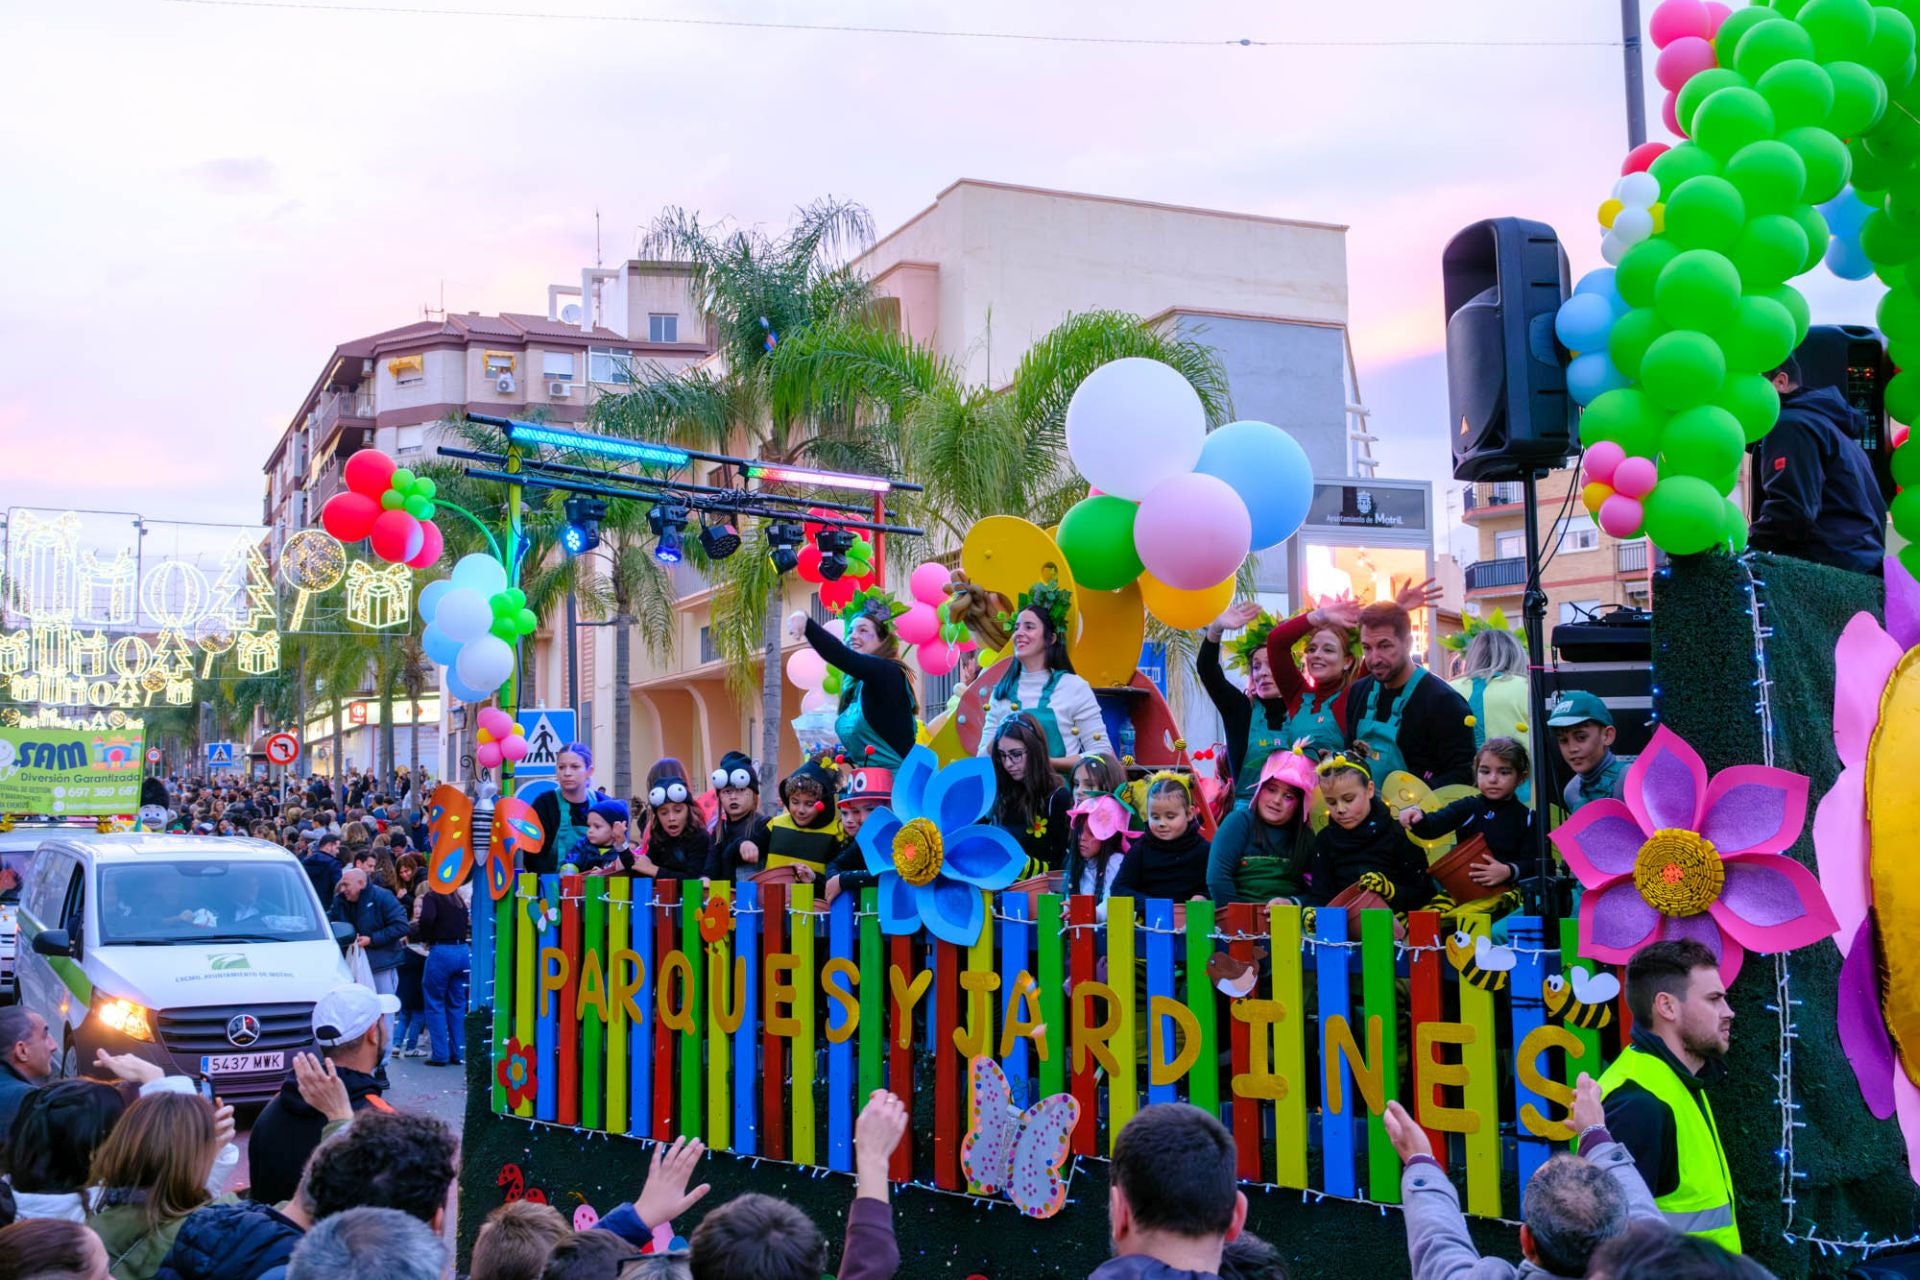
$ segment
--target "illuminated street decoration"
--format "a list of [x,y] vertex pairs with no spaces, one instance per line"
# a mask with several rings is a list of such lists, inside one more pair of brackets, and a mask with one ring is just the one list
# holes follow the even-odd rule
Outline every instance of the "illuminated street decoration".
[[412,574],[403,562],[379,570],[364,562],[353,561],[346,569],[346,613],[350,622],[373,629],[384,629],[405,625],[411,621]]
[[176,629],[191,626],[205,612],[211,593],[206,577],[198,567],[183,560],[162,560],[154,569],[143,574],[141,585],[141,600],[147,614],[165,628]]
[[99,625],[119,627],[135,623],[139,564],[135,555],[123,548],[112,560],[103,562],[93,550],[81,552],[78,558],[78,620]]
[[31,664],[31,637],[29,632],[20,631],[11,633],[0,634],[0,676],[11,677],[25,672]]
[[311,596],[335,587],[340,582],[346,567],[346,551],[339,541],[323,531],[308,529],[291,535],[282,551],[280,569],[282,579],[299,591],[288,630],[300,631]]
[[9,523],[9,578],[11,585],[10,608],[31,619],[68,620],[74,616],[76,579],[75,568],[79,515],[68,511],[50,519],[35,511],[23,510],[13,514]]
[[72,632],[69,647],[69,656],[74,675],[90,679],[101,679],[109,673],[108,662],[108,644],[105,634],[97,629],[84,635],[76,631]]
[[236,661],[241,672],[248,675],[263,675],[278,670],[280,666],[280,635],[276,630],[262,633],[242,633],[235,637]]
[[220,579],[214,584],[213,597],[221,617],[227,622],[229,631],[254,631],[277,622],[277,601],[268,563],[253,540],[243,535],[237,539],[227,558]]

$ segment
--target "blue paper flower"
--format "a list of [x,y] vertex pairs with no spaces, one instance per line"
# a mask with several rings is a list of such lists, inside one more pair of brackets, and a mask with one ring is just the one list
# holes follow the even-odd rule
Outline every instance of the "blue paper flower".
[[941,940],[966,947],[976,944],[987,921],[983,891],[1003,889],[1017,880],[1027,858],[1011,833],[981,823],[996,799],[993,763],[983,758],[966,759],[942,769],[931,749],[916,745],[894,773],[893,806],[875,809],[862,827],[857,839],[869,870],[879,874],[878,897],[882,932],[907,935],[922,927]]

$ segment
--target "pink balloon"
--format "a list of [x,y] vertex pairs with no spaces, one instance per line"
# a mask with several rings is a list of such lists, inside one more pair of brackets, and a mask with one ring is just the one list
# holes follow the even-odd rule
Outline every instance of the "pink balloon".
[[481,710],[477,718],[479,728],[488,732],[496,741],[506,739],[515,729],[515,720],[502,710],[496,707],[489,706]]
[[507,760],[518,762],[524,759],[529,753],[529,745],[525,737],[516,735],[508,738],[500,743],[500,752]]
[[945,675],[952,670],[957,660],[957,651],[954,647],[943,644],[921,645],[915,650],[918,662],[922,670],[930,675],[937,676]]
[[1623,539],[1637,536],[1640,532],[1644,516],[1642,503],[1637,499],[1615,493],[1604,501],[1599,511],[1598,522],[1601,529],[1611,537]]
[[1681,138],[1690,137],[1677,120],[1677,98],[1675,93],[1668,93],[1663,101],[1661,112],[1663,124],[1671,134]]
[[1641,172],[1649,169],[1653,161],[1670,149],[1669,143],[1654,141],[1641,144],[1630,151],[1623,161],[1620,172],[1622,176],[1636,172]]
[[1731,7],[1717,0],[1708,0],[1705,6],[1709,14],[1709,37],[1716,35],[1721,26],[1731,14]]
[[1189,591],[1213,587],[1234,574],[1249,551],[1252,534],[1251,519],[1243,500],[1231,486],[1211,474],[1188,472],[1165,478],[1139,504],[1134,527],[1135,548],[1148,572],[1166,586]]
[[1662,86],[1676,93],[1695,75],[1718,66],[1713,44],[1701,36],[1688,35],[1676,40],[1661,52],[1656,63],[1656,78]]
[[475,760],[483,768],[496,768],[502,763],[502,749],[498,743],[480,743],[475,750]]
[[802,700],[801,707],[802,714],[807,714],[826,710],[834,706],[834,700],[822,690],[817,688],[808,690]]
[[895,628],[901,640],[911,644],[924,644],[933,640],[938,636],[941,625],[936,609],[932,604],[923,602],[916,604],[895,620]]
[[824,658],[810,648],[802,648],[789,657],[786,670],[788,677],[796,687],[807,690],[818,689],[824,682],[827,664]]
[[443,534],[433,521],[421,521],[420,525],[423,536],[422,543],[416,554],[405,561],[409,567],[417,569],[427,568],[438,561],[444,550]]
[[1637,456],[1629,456],[1619,463],[1614,471],[1611,483],[1617,495],[1636,500],[1651,492],[1658,480],[1657,467],[1651,459]]
[[1710,6],[1701,0],[1666,0],[1654,10],[1649,23],[1649,35],[1656,48],[1665,49],[1677,40],[1688,37],[1706,37],[1711,35],[1715,25],[1709,11]]
[[947,600],[945,588],[951,580],[951,569],[937,562],[927,562],[918,566],[913,572],[910,579],[910,592],[916,600],[936,607]]
[[1587,448],[1584,463],[1584,469],[1589,480],[1610,485],[1619,465],[1626,457],[1624,450],[1619,444],[1611,441],[1601,441]]

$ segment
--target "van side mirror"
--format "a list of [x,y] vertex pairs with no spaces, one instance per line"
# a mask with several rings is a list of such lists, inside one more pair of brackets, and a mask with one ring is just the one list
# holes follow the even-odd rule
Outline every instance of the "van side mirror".
[[346,922],[334,921],[331,925],[331,930],[334,941],[343,949],[354,941],[357,936],[354,926]]
[[34,953],[42,956],[55,957],[72,957],[76,952],[66,929],[46,929],[35,935],[30,944]]

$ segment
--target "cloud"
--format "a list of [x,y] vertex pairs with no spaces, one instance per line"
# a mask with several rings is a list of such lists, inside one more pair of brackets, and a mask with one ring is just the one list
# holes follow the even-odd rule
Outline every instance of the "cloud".
[[274,162],[263,156],[212,158],[193,165],[186,170],[187,177],[215,194],[267,194],[278,186],[278,173]]

